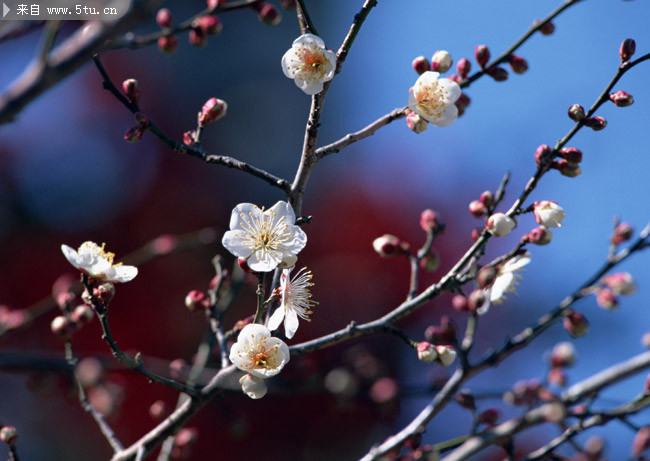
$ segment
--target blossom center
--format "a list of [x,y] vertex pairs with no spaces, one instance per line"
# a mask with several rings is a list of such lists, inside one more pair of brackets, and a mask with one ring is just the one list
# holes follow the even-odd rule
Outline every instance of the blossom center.
[[253,251],[261,250],[265,252],[273,251],[277,251],[283,243],[287,242],[290,238],[291,234],[287,232],[288,228],[288,224],[284,221],[286,216],[280,216],[278,220],[276,213],[264,213],[259,217],[254,217],[252,212],[248,212],[248,216],[243,213],[239,214],[242,220],[240,224],[245,234],[243,237],[245,245],[249,245]]
[[439,85],[438,82],[435,82],[428,86],[423,86],[417,89],[415,95],[415,101],[416,99],[418,109],[428,116],[440,118],[444,112],[445,98],[449,93]]
[[304,47],[296,53],[298,54],[302,62],[298,67],[309,75],[312,80],[319,80],[323,79],[326,72],[326,65],[327,60],[323,52],[319,49],[313,49],[306,47]]
[[271,370],[277,368],[277,346],[273,346],[272,348],[267,350],[263,342],[263,341],[255,345],[248,353],[252,369],[262,369]]

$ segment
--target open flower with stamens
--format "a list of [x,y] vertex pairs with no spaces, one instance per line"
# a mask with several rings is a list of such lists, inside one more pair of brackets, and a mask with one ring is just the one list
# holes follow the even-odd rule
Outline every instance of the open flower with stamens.
[[505,294],[514,292],[518,280],[521,280],[521,276],[518,275],[524,266],[530,263],[531,257],[529,252],[525,251],[524,253],[516,256],[506,262],[498,269],[497,276],[490,290],[490,301],[496,303],[502,302],[505,298]]
[[121,263],[114,264],[114,254],[110,252],[106,252],[104,243],[100,246],[90,240],[82,244],[76,251],[72,248],[66,245],[61,245],[61,249],[65,257],[73,266],[94,279],[109,282],[127,282],[135,278],[138,273],[138,269],[134,266],[124,265]]
[[290,354],[288,346],[281,339],[272,337],[270,331],[261,324],[249,324],[242,329],[235,344],[231,347],[229,358],[236,367],[247,373],[240,381],[243,391],[252,398],[261,398],[266,392],[266,385],[263,380],[277,375],[290,360]]
[[285,336],[289,339],[293,337],[299,325],[298,317],[310,321],[309,316],[313,313],[311,308],[318,303],[312,300],[309,288],[314,285],[311,283],[312,273],[303,268],[291,280],[289,277],[292,268],[283,270],[280,289],[281,297],[281,304],[269,319],[268,325],[271,330],[276,330],[284,319]]
[[294,41],[291,48],[283,56],[281,62],[283,72],[289,78],[294,79],[296,85],[304,92],[309,95],[314,95],[320,93],[323,89],[323,84],[333,78],[336,66],[336,56],[332,51],[326,50],[323,40],[319,37],[312,34],[303,34]]
[[460,86],[455,82],[446,78],[438,79],[440,73],[429,71],[423,73],[417,80],[410,92],[408,106],[412,111],[418,114],[431,123],[440,127],[448,126],[455,121],[458,115],[458,109],[454,103],[457,101],[461,94]]
[[271,208],[265,211],[250,203],[243,203],[236,206],[232,212],[230,222],[230,230],[225,233],[222,242],[223,246],[235,256],[247,259],[247,263],[251,270],[258,272],[266,272],[274,270],[282,261],[294,256],[306,246],[307,236],[295,223],[295,215],[292,208],[287,202],[279,201]]

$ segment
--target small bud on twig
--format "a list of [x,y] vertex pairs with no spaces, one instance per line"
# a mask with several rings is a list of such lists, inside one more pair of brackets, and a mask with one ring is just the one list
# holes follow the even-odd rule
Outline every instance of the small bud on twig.
[[633,39],[628,38],[624,40],[621,44],[619,51],[620,58],[622,63],[629,61],[634,54],[636,49],[636,45]]
[[431,70],[431,66],[427,58],[423,56],[417,56],[412,62],[412,66],[415,71],[420,75],[427,71]]
[[490,53],[489,48],[485,45],[477,45],[475,48],[475,58],[480,67],[484,68],[487,63],[489,62],[490,58]]

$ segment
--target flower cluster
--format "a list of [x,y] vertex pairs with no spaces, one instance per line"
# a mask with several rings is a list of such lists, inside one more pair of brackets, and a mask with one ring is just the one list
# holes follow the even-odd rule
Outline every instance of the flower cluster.
[[76,251],[72,248],[66,245],[61,245],[61,249],[65,257],[73,266],[94,279],[109,282],[127,282],[132,280],[138,275],[138,270],[135,266],[123,265],[119,263],[114,264],[114,254],[110,252],[105,252],[105,243],[100,246],[91,241],[85,241]]
[[455,103],[461,95],[461,90],[459,84],[449,79],[439,77],[439,72],[425,71],[417,80],[409,94],[408,108],[429,122],[437,126],[442,127],[448,126],[455,121],[458,116],[458,109]]

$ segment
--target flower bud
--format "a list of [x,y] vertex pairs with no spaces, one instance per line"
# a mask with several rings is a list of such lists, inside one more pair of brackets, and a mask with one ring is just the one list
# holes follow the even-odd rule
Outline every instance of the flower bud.
[[620,58],[622,63],[628,62],[635,53],[636,45],[634,40],[629,38],[624,40],[621,44],[619,52]]
[[431,71],[431,66],[427,58],[423,56],[417,56],[412,62],[412,66],[415,71],[420,75],[427,71]]
[[408,243],[401,241],[398,237],[388,234],[386,234],[373,241],[373,249],[382,257],[393,257],[405,253],[409,247]]
[[56,296],[55,301],[57,305],[62,312],[66,312],[70,310],[74,301],[75,297],[74,293],[69,291],[65,291],[60,293]]
[[100,285],[93,290],[93,296],[97,298],[104,306],[108,305],[113,298],[115,294],[115,288],[113,283],[107,282]]
[[156,23],[162,28],[168,28],[172,26],[173,20],[170,10],[166,8],[161,8],[163,9],[158,10],[156,17]]
[[265,3],[262,8],[258,14],[258,19],[262,22],[268,25],[274,26],[280,23],[282,18],[280,13],[275,6],[269,3]]
[[457,355],[455,350],[452,346],[448,345],[439,345],[435,346],[437,356],[435,359],[436,363],[442,366],[448,366],[453,363]]
[[198,429],[191,427],[193,428],[184,428],[179,431],[174,438],[175,445],[181,447],[194,445],[198,439]]
[[469,210],[471,215],[477,218],[479,218],[487,214],[487,210],[488,211],[486,207],[481,201],[477,200],[473,200],[469,205]]
[[550,167],[556,169],[563,175],[569,177],[576,177],[582,174],[580,166],[574,163],[569,162],[565,159],[560,159],[562,160],[553,161]]
[[135,143],[140,141],[141,140],[144,133],[144,129],[141,126],[137,125],[138,126],[131,127],[124,135],[124,140],[131,143]]
[[638,430],[633,440],[631,449],[631,453],[633,457],[637,458],[645,451],[650,447],[650,426],[645,426]]
[[448,316],[442,316],[440,320],[440,325],[432,325],[426,328],[424,335],[427,340],[428,341],[434,344],[448,344],[456,341],[456,328]]
[[252,273],[252,271],[248,265],[247,263],[247,259],[242,257],[240,257],[237,262],[238,262],[239,267],[246,273]]
[[382,377],[375,381],[370,388],[369,393],[372,401],[378,404],[385,404],[395,400],[397,398],[399,391],[399,385],[395,379],[388,377]]
[[458,75],[463,79],[467,78],[468,75],[471,70],[471,63],[468,59],[464,58],[461,58],[458,62],[456,68]]
[[486,45],[477,45],[475,48],[475,58],[481,68],[484,68],[487,63],[489,62],[490,58],[490,51]]
[[123,81],[122,84],[122,88],[124,93],[129,99],[133,104],[139,104],[140,94],[139,84],[137,80],[131,78]]
[[205,35],[211,35],[215,36],[220,34],[223,30],[223,26],[221,22],[217,16],[211,15],[206,15],[196,20],[196,25],[203,31]]
[[487,208],[489,208],[493,207],[495,203],[494,198],[494,196],[491,191],[485,190],[480,196],[480,202],[484,204]]
[[192,290],[185,296],[185,305],[190,311],[194,312],[205,309],[208,299],[207,295],[203,291],[197,290]]
[[624,91],[618,91],[609,95],[609,99],[618,107],[626,107],[632,105],[634,101],[633,96],[628,93]]
[[586,127],[587,126],[591,128],[595,131],[599,131],[605,128],[607,124],[607,121],[602,117],[598,116],[587,119],[584,123]]
[[203,126],[218,120],[226,115],[228,106],[226,102],[222,100],[213,97],[204,103],[201,111],[198,116],[198,120],[199,124]]
[[406,120],[407,126],[414,132],[418,134],[424,132],[428,127],[428,122],[418,114],[412,112],[407,115]]
[[618,301],[613,291],[609,289],[601,289],[596,292],[598,306],[608,310],[615,310],[618,306]]
[[577,354],[573,343],[565,341],[566,342],[560,342],[555,345],[551,353],[550,358],[550,363],[552,367],[568,367],[574,364],[577,359]]
[[297,1],[295,0],[281,0],[281,7],[286,10],[296,10],[297,6]]
[[104,377],[104,368],[101,362],[97,359],[93,357],[86,357],[78,362],[75,367],[75,374],[82,385],[86,388],[92,387],[100,384]]
[[525,73],[528,69],[528,65],[527,61],[523,58],[514,54],[509,56],[509,63],[511,68],[514,73],[521,74]]
[[529,243],[539,245],[545,245],[551,242],[553,235],[551,231],[543,226],[538,227],[533,229],[527,234]]
[[94,316],[94,312],[92,308],[85,304],[80,304],[74,309],[70,316],[71,320],[77,324],[81,324],[88,323],[93,320]]
[[472,312],[477,312],[480,308],[484,306],[487,301],[488,301],[484,292],[482,289],[477,289],[472,292],[467,299],[467,305],[468,309]]
[[12,426],[3,426],[0,430],[0,441],[8,445],[14,445],[16,442],[18,437],[16,428]]
[[476,279],[478,287],[483,289],[491,286],[494,282],[497,276],[497,269],[493,266],[486,266],[481,268],[478,273]]
[[610,288],[614,294],[621,295],[628,295],[632,293],[636,290],[636,285],[633,278],[631,274],[627,272],[621,272],[605,276],[603,279],[603,284]]
[[[539,32],[543,35],[551,35],[555,31],[555,27],[553,23],[549,21],[543,25],[539,28]],[[541,21],[540,20],[536,20],[535,22],[534,20],[534,25],[538,25]]]
[[539,168],[542,164],[547,162],[553,155],[553,149],[549,145],[543,144],[536,149],[534,157],[536,162],[536,166]]
[[503,237],[508,235],[516,226],[516,222],[511,218],[503,213],[499,212],[495,213],[489,217],[486,223],[486,228],[488,232],[494,236],[499,237]]
[[566,374],[563,369],[559,368],[551,368],[547,375],[547,381],[551,384],[558,386],[565,386],[567,382]]
[[506,81],[508,78],[508,74],[507,70],[501,67],[495,66],[493,66],[486,70],[486,73],[490,76],[496,81],[500,82],[502,81]]
[[568,117],[574,121],[578,122],[582,120],[586,117],[584,109],[581,105],[577,104],[573,104],[568,110]]
[[207,42],[207,37],[203,29],[196,24],[190,29],[188,39],[190,44],[196,47],[200,48],[205,46]]
[[475,228],[471,230],[470,237],[473,242],[477,241],[482,233],[482,229],[480,228]]
[[447,51],[443,50],[437,50],[433,55],[431,61],[431,70],[435,72],[444,73],[450,69],[452,65],[453,61],[451,55]]
[[537,223],[547,228],[557,227],[561,227],[561,223],[566,215],[565,211],[556,202],[545,200],[541,201],[535,202],[534,207],[534,215]]
[[453,397],[455,401],[464,408],[471,410],[476,410],[475,400],[474,396],[467,390],[463,390]]
[[149,408],[149,414],[154,421],[159,422],[166,418],[170,412],[168,407],[166,403],[161,400],[156,400]]
[[135,119],[138,125],[139,126],[144,129],[148,127],[149,125],[149,121],[148,117],[144,114],[138,111],[135,115]]
[[183,133],[183,143],[188,146],[193,146],[195,142],[194,137],[196,133],[192,130],[193,131],[188,131]]
[[460,97],[459,97],[455,103],[455,104],[459,110],[463,110],[467,108],[470,105],[471,101],[469,97],[464,93],[461,93]]
[[612,244],[617,245],[629,240],[632,236],[633,232],[633,227],[629,224],[624,222],[618,224],[614,230],[611,240]]
[[579,312],[571,310],[572,311],[567,312],[563,320],[563,325],[565,329],[572,337],[577,338],[583,336],[587,333],[589,328],[589,324],[585,316]]
[[211,9],[214,9],[223,6],[227,4],[228,0],[207,0],[207,7]]
[[436,271],[439,266],[440,261],[439,254],[433,249],[428,253],[421,259],[419,264],[421,269],[427,272],[432,272]]
[[416,348],[417,352],[417,356],[420,361],[427,362],[431,362],[437,358],[437,352],[434,346],[430,343],[426,341],[423,341],[418,344]]
[[420,225],[422,229],[426,232],[433,231],[437,230],[440,226],[438,218],[438,214],[434,210],[430,209],[425,209],[427,210],[422,211],[420,217]]
[[157,45],[159,50],[163,53],[167,55],[173,54],[177,51],[178,47],[178,40],[176,36],[172,35],[168,36],[165,36],[158,39]]
[[455,310],[461,312],[469,310],[467,297],[461,294],[456,294],[452,299],[452,305]]
[[57,335],[63,339],[67,339],[75,332],[76,328],[76,324],[70,321],[64,316],[56,316],[52,321],[50,326],[53,333]]
[[499,410],[495,408],[490,408],[480,413],[478,417],[478,422],[491,426],[496,425],[499,417]]
[[560,157],[564,158],[567,162],[577,164],[581,162],[583,157],[583,153],[579,149],[572,147],[567,148],[562,148],[559,152]]

